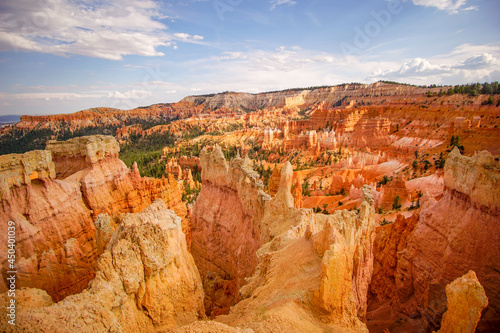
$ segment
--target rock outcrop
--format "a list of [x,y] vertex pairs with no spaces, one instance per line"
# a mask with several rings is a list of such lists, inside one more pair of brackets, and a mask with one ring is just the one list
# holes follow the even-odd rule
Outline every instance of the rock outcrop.
[[[366,313],[366,298],[373,268],[372,245],[375,237],[374,202],[369,188],[363,188],[365,200],[362,204],[359,212],[340,211],[330,216],[313,213],[312,209],[297,209],[291,192],[293,173],[292,165],[287,161],[281,169],[279,186],[273,199],[261,191],[262,185],[249,160],[238,157],[227,163],[220,149],[217,145],[211,153],[203,149],[201,156],[203,186],[193,210],[192,252],[200,270],[207,296],[208,315],[228,314],[216,317],[220,322],[235,326],[245,325],[255,330],[270,332],[290,328],[294,331],[317,331],[325,327],[355,331],[366,331],[366,326],[362,322]],[[259,313],[262,308],[270,314],[263,317]]]
[[[88,289],[79,294],[68,297],[62,301],[51,305],[50,297],[42,291],[35,289],[22,289],[19,293],[22,297],[18,298],[16,326],[11,326],[5,322],[5,314],[1,315],[0,324],[4,332],[37,331],[41,327],[52,332],[88,331],[97,332],[147,332],[178,327],[203,318],[203,289],[194,261],[188,251],[181,227],[181,219],[168,209],[162,200],[158,200],[140,213],[125,215],[99,260],[96,278],[90,282]],[[26,304],[26,300],[32,303],[36,301],[36,307],[31,304]]]
[[10,197],[10,189],[15,186],[27,185],[31,184],[31,181],[37,179],[53,179],[56,177],[55,166],[50,152],[45,150],[38,150],[36,151],[32,151],[22,154],[12,154],[0,156],[0,200],[6,198]]
[[264,202],[268,197],[262,190],[264,186],[259,179],[259,175],[252,168],[251,161],[247,158],[235,158],[229,164],[225,159],[220,147],[216,146],[210,153],[205,147],[200,154],[202,173],[202,189],[193,208],[191,229],[192,253],[204,282],[206,296],[205,303],[207,315],[215,315],[226,312],[239,300],[237,292],[243,284],[244,279],[252,275],[257,264],[256,250],[261,246],[259,224],[264,212]]
[[393,181],[386,185],[383,185],[381,189],[379,198],[378,207],[381,207],[386,210],[390,210],[393,209],[393,205],[397,196],[399,196],[400,200],[400,204],[403,204],[409,201],[410,195],[404,180],[401,176],[397,176]]
[[269,184],[268,186],[270,195],[273,196],[277,193],[279,187],[279,183],[281,175],[280,169],[278,169],[276,165],[275,166],[269,179]]
[[[0,175],[0,183],[6,185],[7,190],[2,198],[0,212],[0,225],[5,228],[9,220],[16,223],[16,246],[18,271],[19,275],[17,281],[19,287],[30,287],[46,290],[57,301],[82,290],[95,275],[97,257],[105,247],[110,233],[116,226],[121,215],[128,212],[140,212],[159,197],[185,221],[187,209],[181,199],[182,193],[174,178],[164,179],[141,178],[136,165],[132,170],[127,168],[123,162],[117,158],[118,145],[113,137],[97,136],[72,139],[67,145],[63,142],[52,142],[49,146],[58,157],[53,160],[51,150],[29,152],[22,155],[4,155],[1,159],[12,162],[4,163]],[[96,221],[100,228],[93,224],[99,214],[108,214],[109,220],[108,226],[101,230],[102,223]],[[7,268],[7,252],[0,252],[0,262],[2,266],[3,282]],[[56,170],[72,170],[74,173],[62,179],[56,179]],[[7,233],[1,233],[0,241],[7,243]],[[0,291],[6,291],[2,282]]]
[[96,135],[94,136],[88,136],[72,138],[66,141],[62,141],[48,140],[46,150],[52,151],[52,157],[56,166],[56,177],[62,179],[79,171],[88,168],[109,156],[117,158],[120,150],[119,144],[113,136]]
[[498,197],[500,173],[499,161],[485,151],[478,153],[471,157],[461,156],[458,150],[453,150],[446,162],[444,179],[446,188],[444,196],[438,201],[426,195],[421,200],[422,208],[410,218],[399,217],[395,223],[379,228],[375,243],[375,272],[371,288],[372,300],[381,304],[390,301],[393,309],[414,318],[421,317],[428,328],[435,329],[439,327],[442,316],[446,309],[445,285],[473,269],[487,294],[489,304],[478,326],[478,332],[493,332],[500,323],[500,290],[498,282],[500,278],[500,248],[491,244],[497,244],[500,233],[500,219],[497,200],[491,199]]
[[[372,251],[375,224],[374,217],[373,198],[365,191],[367,195],[359,213],[344,211],[339,211],[331,215],[314,214],[310,209],[295,209],[288,201],[286,196],[276,197],[266,203],[266,212],[260,226],[270,240],[258,250],[259,263],[254,274],[240,291],[242,300],[232,308],[228,315],[217,317],[217,320],[227,324],[249,327],[256,331],[265,332],[287,331],[294,332],[318,332],[331,331],[354,332],[368,332],[362,321],[366,308],[366,298],[372,271],[373,256]],[[290,190],[287,174],[291,175],[291,171],[285,163],[282,173],[280,191]]]
[[482,311],[489,304],[484,289],[479,282],[474,271],[469,271],[468,273],[456,279],[451,283],[446,286],[447,310],[442,317],[441,328],[437,333],[453,333],[457,332],[470,333],[474,333],[481,316]]

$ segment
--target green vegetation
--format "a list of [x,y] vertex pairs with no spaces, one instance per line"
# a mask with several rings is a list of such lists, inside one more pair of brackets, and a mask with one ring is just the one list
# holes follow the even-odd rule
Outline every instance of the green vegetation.
[[380,82],[387,84],[400,85],[410,86],[414,86],[415,88],[415,85],[406,83],[401,83],[394,81],[381,80]]
[[394,203],[393,201],[392,208],[395,210],[399,210],[402,206],[401,199],[399,195],[395,195],[397,196],[394,199]]
[[97,134],[106,135],[115,135],[116,133],[117,126],[111,126],[89,127],[81,128],[73,131],[69,130],[69,123],[61,122],[60,126],[61,130],[57,131],[49,128],[25,130],[14,128],[8,133],[0,137],[0,155],[15,153],[24,153],[33,150],[41,150],[45,149],[48,140],[67,140],[71,138]]
[[383,185],[385,185],[389,182],[392,181],[393,177],[389,177],[386,175],[384,175],[382,179],[382,180],[377,183],[377,187],[379,187]]
[[184,190],[182,196],[182,201],[190,203],[193,203],[196,199],[198,195],[201,190],[201,186],[199,186],[196,188],[192,189],[189,183],[188,182],[184,182]]
[[441,151],[439,159],[435,161],[435,165],[437,169],[444,168],[445,163],[445,159],[443,155],[443,151],[442,153]]
[[383,219],[383,220],[378,223],[382,226],[392,223],[392,221],[389,221],[384,218]]
[[255,171],[256,171],[260,174],[263,179],[264,186],[265,185],[268,189],[269,184],[269,180],[272,173],[270,166],[267,166],[267,168],[264,168],[264,167],[261,162],[261,164],[259,164],[255,167]]
[[134,133],[129,136],[129,143],[121,146],[119,158],[130,168],[135,161],[142,176],[160,178],[165,174],[165,170],[166,160],[161,162],[159,161],[162,154],[162,149],[166,146],[172,146],[175,142],[175,138],[169,133],[153,133],[147,136],[143,136]]
[[460,151],[462,154],[465,150],[464,146],[460,144],[460,136],[458,136],[452,135],[451,139],[450,140],[450,145],[452,151],[456,146]]
[[302,191],[304,196],[311,196],[310,191],[309,186],[310,188],[309,182],[307,179],[302,185]]
[[[484,84],[476,83],[461,85],[456,85],[448,89],[446,93],[448,95],[459,94],[468,95],[472,97],[477,96],[481,94],[491,95],[500,94],[500,88],[498,82],[493,82],[489,83],[487,82],[482,83]],[[442,88],[438,94],[427,91],[427,97],[438,96],[442,96],[445,94]],[[493,104],[493,100],[491,96],[485,104]],[[436,88],[439,86],[431,85],[426,88]]]
[[414,199],[412,199],[412,203],[410,207],[407,209],[411,210],[420,208],[420,199],[416,200],[418,201],[416,203]]

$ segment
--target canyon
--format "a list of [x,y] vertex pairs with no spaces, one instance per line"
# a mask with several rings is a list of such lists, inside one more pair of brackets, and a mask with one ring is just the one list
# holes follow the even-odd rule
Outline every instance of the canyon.
[[[500,325],[500,208],[497,203],[500,196],[500,107],[487,102],[488,95],[441,94],[442,87],[421,87],[381,82],[369,85],[354,84],[254,94],[236,93],[190,96],[177,103],[155,105],[129,110],[97,108],[66,115],[22,117],[19,123],[3,129],[0,138],[36,134],[43,148],[0,156],[1,229],[11,220],[16,224],[16,294],[18,327],[11,327],[6,321],[8,259],[6,251],[0,251],[2,278],[0,284],[0,327],[5,331],[36,331],[41,325],[54,332],[84,331],[139,332],[444,332],[495,332]],[[7,233],[0,233],[0,244],[7,244]]]

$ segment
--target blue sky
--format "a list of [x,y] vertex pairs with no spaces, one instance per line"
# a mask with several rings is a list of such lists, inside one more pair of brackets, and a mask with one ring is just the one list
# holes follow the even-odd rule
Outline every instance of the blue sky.
[[500,80],[500,2],[496,0],[328,0],[307,1],[295,0],[195,0],[171,1],[139,0],[21,0],[11,1],[1,0],[0,5],[0,115],[69,113],[88,108],[102,106],[125,109],[165,102],[176,102],[188,95],[227,91],[258,92],[291,88],[356,82],[371,83],[382,79],[417,84],[454,84]]

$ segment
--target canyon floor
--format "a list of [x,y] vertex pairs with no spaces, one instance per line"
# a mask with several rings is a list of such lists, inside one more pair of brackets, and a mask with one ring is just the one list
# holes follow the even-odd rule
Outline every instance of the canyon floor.
[[[0,282],[0,330],[7,332],[469,332],[499,332],[500,317],[500,95],[494,94],[466,93],[459,87],[421,87],[382,82],[369,85],[355,84],[257,94],[231,93],[187,97],[180,102],[127,110],[97,108],[66,115],[20,117],[21,121],[0,131],[0,221],[2,230],[8,230],[9,220],[15,223],[16,326],[9,324],[9,260],[7,246],[0,253],[2,278]],[[1,232],[0,244],[8,244],[8,232]]]

